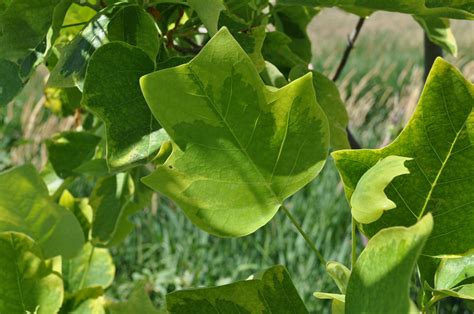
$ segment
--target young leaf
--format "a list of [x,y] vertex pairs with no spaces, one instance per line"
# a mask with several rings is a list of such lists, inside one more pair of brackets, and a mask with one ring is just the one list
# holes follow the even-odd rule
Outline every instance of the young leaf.
[[398,314],[410,312],[411,302],[409,295],[410,284],[412,275],[416,262],[433,227],[433,220],[431,214],[428,214],[412,227],[394,227],[381,230],[368,243],[366,247],[359,257],[350,276],[345,299],[345,313],[377,313]]
[[449,19],[440,18],[434,17],[426,17],[414,16],[415,21],[418,22],[428,36],[429,40],[437,45],[441,47],[447,52],[455,56],[457,55],[457,45],[456,40],[450,28],[450,23]]
[[328,147],[328,125],[324,113],[317,103],[310,74],[278,90],[266,88],[251,61],[225,27],[214,36],[197,57],[185,65],[156,72],[143,77],[141,83],[143,92],[152,112],[173,140],[173,150],[169,158],[149,176],[143,179],[144,183],[175,200],[195,224],[208,232],[222,236],[242,236],[253,232],[268,222],[274,215],[285,199],[300,189],[318,174],[326,159]]
[[347,286],[350,276],[351,272],[346,266],[342,264],[337,262],[332,261],[327,263],[326,267],[326,271],[329,275],[335,282],[339,289],[342,294],[346,293]]
[[251,279],[217,287],[193,289],[173,292],[166,297],[168,311],[173,314],[186,313],[237,313],[308,313],[306,308],[291,280],[287,270],[282,266],[278,265],[265,270],[262,274]]
[[398,208],[387,212],[378,220],[372,224],[360,226],[364,233],[371,237],[379,230],[388,226],[406,226],[414,223],[427,213],[432,211],[435,222],[432,234],[425,247],[426,255],[460,254],[474,247],[474,233],[470,232],[474,223],[474,115],[473,111],[474,97],[474,86],[463,78],[455,68],[441,59],[437,59],[430,74],[416,110],[408,124],[396,140],[384,149],[340,151],[332,153],[344,183],[347,199],[351,198],[357,183],[364,173],[380,159],[392,155],[406,156],[415,159],[407,163],[410,174],[399,177],[384,191]]
[[84,235],[79,223],[70,211],[54,203],[48,194],[48,190],[35,168],[31,165],[25,165],[0,173],[0,232],[9,231],[22,232],[34,239],[42,249],[45,259],[60,255],[64,258],[71,258],[79,252],[84,242]]
[[453,258],[443,258],[439,266],[435,275],[435,289],[449,289],[459,284],[464,280],[474,277],[474,252],[472,250],[465,255]]
[[63,297],[63,289],[61,277],[57,272],[53,271],[52,262],[44,260],[40,250],[33,240],[24,234],[12,232],[2,232],[0,235],[0,265],[2,266],[0,270],[0,313],[30,313],[45,314],[56,313],[59,309],[61,305]]
[[385,211],[396,208],[396,204],[387,197],[384,191],[394,178],[404,174],[408,174],[409,170],[404,165],[405,161],[412,160],[411,158],[396,156],[389,156],[380,160],[366,172],[362,176],[359,180],[353,193],[350,202],[352,215],[357,222],[367,224],[371,223],[379,219]]
[[113,171],[122,170],[148,161],[153,158],[163,141],[167,139],[166,133],[162,130],[150,111],[140,90],[139,79],[142,75],[152,72],[154,68],[154,62],[140,49],[124,43],[115,42],[104,45],[95,52],[89,63],[85,80],[82,103],[104,121],[106,129],[107,151],[107,161],[109,168]]
[[96,147],[100,141],[101,138],[93,134],[85,132],[63,132],[54,136],[46,141],[46,145],[48,152],[48,156],[53,168],[60,178],[64,178],[77,175],[79,174],[76,169],[93,158]]
[[113,280],[115,273],[115,267],[113,263],[111,255],[107,249],[93,247],[89,242],[84,245],[82,250],[79,255],[72,259],[63,261],[62,270],[65,290],[71,294],[90,287],[100,287],[104,289],[110,286]]
[[128,314],[132,313],[149,314],[159,314],[163,312],[158,311],[150,300],[145,290],[145,282],[141,281],[136,284],[129,298],[126,302],[112,303],[107,306],[107,309],[110,314]]
[[320,292],[316,292],[312,295],[317,298],[323,300],[331,300],[332,305],[331,306],[331,313],[334,314],[344,314],[345,312],[345,295],[341,294],[328,293]]

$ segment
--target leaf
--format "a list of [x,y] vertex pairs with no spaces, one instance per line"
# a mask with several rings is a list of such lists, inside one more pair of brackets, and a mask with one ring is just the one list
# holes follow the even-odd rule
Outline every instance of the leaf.
[[453,55],[453,56],[457,56],[457,45],[456,40],[450,28],[450,23],[449,19],[440,18],[434,17],[424,17],[414,16],[415,21],[418,22],[428,36],[429,40],[435,44],[443,48],[447,52]]
[[288,82],[285,77],[279,70],[276,66],[267,61],[265,61],[265,67],[264,69],[260,74],[265,84],[271,86],[280,88],[288,84]]
[[51,261],[45,261],[39,248],[32,239],[23,234],[12,232],[1,232],[0,237],[0,265],[2,265],[0,272],[0,313],[30,313],[45,314],[56,313],[60,308],[63,297],[63,290],[61,277],[58,273],[54,272]]
[[340,263],[332,261],[331,261],[326,264],[326,271],[329,275],[335,282],[339,289],[342,294],[346,294],[347,285],[350,277],[351,271],[344,265]]
[[267,32],[264,43],[262,49],[262,53],[265,59],[273,64],[285,74],[288,74],[291,69],[292,68],[297,65],[307,65],[307,62],[291,50],[289,45],[292,43],[292,39],[284,33],[277,31]]
[[366,247],[360,255],[352,271],[347,288],[345,312],[348,314],[353,313],[391,313],[398,314],[410,312],[411,302],[409,295],[411,278],[416,262],[433,227],[433,218],[430,213],[412,227],[395,227],[383,229],[370,239]]
[[129,298],[126,302],[113,303],[107,306],[107,309],[110,314],[128,314],[132,313],[149,314],[157,314],[162,313],[156,309],[150,300],[145,290],[145,282],[141,281],[136,283],[134,288]]
[[412,14],[421,16],[442,17],[449,18],[474,20],[474,9],[471,0],[448,1],[428,0],[389,0],[385,1],[373,0],[279,0],[279,4],[286,5],[295,5],[297,4],[309,6],[325,6],[329,7],[338,6],[346,9],[350,8],[354,11],[359,12],[370,10],[374,11],[379,10]]
[[121,242],[135,226],[128,220],[129,216],[145,207],[150,202],[152,192],[139,181],[137,177],[141,177],[145,174],[138,170],[133,173],[133,177],[127,174],[122,173],[115,176],[111,176],[99,179],[90,197],[90,204],[94,210],[94,217],[92,225],[92,236],[94,245],[107,246],[112,246]]
[[435,277],[435,289],[448,289],[454,287],[460,283],[464,280],[474,277],[474,252],[472,250],[465,255],[453,258],[443,258],[436,272]]
[[0,59],[5,59],[15,62],[28,56],[44,39],[52,23],[53,12],[58,4],[58,0],[11,0],[5,11],[0,14]]
[[0,77],[0,106],[3,106],[7,104],[20,92],[24,85],[22,80],[19,74],[19,66],[16,64],[10,61],[0,59],[0,73],[3,73]]
[[[313,75],[313,85],[315,90],[318,103],[325,113],[328,118],[330,133],[330,143],[333,150],[348,149],[350,146],[346,129],[348,125],[349,119],[345,105],[342,100],[337,87],[334,82],[322,74],[316,71],[311,71]],[[298,65],[291,69],[289,76],[290,80],[293,80],[309,72],[306,66]]]
[[359,180],[350,200],[352,215],[357,222],[367,224],[374,222],[380,218],[385,211],[396,208],[396,204],[387,197],[384,191],[394,178],[411,172],[404,166],[405,162],[413,159],[399,156],[389,156],[380,160],[366,172],[362,176]]
[[350,200],[357,183],[364,173],[380,159],[392,155],[406,156],[415,160],[405,163],[411,174],[395,178],[384,193],[396,204],[397,208],[384,213],[382,217],[372,224],[359,226],[366,235],[371,236],[381,229],[391,226],[406,226],[414,223],[427,213],[432,211],[435,223],[433,231],[425,247],[424,254],[429,255],[460,254],[474,247],[474,233],[470,232],[474,223],[474,115],[473,111],[474,97],[474,86],[463,78],[455,68],[441,59],[437,59],[430,74],[416,110],[408,124],[396,140],[386,148],[370,150],[338,151],[332,154],[344,183],[347,198]]
[[104,314],[106,313],[104,307],[106,302],[105,297],[101,296],[93,299],[88,299],[81,303],[78,307],[73,310],[70,314]]
[[84,242],[84,237],[80,225],[72,213],[66,209],[54,203],[48,194],[47,188],[35,168],[31,165],[25,165],[11,169],[0,174],[0,232],[11,231],[24,233],[34,239],[41,248],[45,258],[49,258],[60,255],[64,258],[71,258],[79,252]]
[[265,65],[265,61],[261,52],[266,34],[265,25],[259,26],[248,29],[244,32],[238,32],[233,34],[235,38],[253,62],[258,72],[260,72],[264,69]]
[[73,213],[80,224],[83,231],[85,241],[88,241],[90,232],[93,215],[93,211],[91,207],[88,202],[88,198],[76,199],[68,190],[64,190],[60,197],[59,204],[64,207],[68,209]]
[[316,102],[310,74],[278,90],[265,87],[250,59],[232,37],[227,29],[223,28],[214,36],[197,57],[185,65],[156,72],[141,78],[141,86],[146,99],[154,115],[173,140],[173,151],[164,164],[158,166],[155,172],[142,179],[144,183],[173,199],[196,225],[208,232],[222,236],[242,236],[253,232],[268,222],[275,214],[285,199],[300,189],[317,175],[325,162],[328,146],[328,129],[326,117]]
[[345,312],[345,295],[341,294],[337,294],[320,292],[315,292],[314,295],[316,298],[324,300],[331,300],[332,302],[331,309],[331,313],[334,314],[344,314]]
[[107,151],[107,162],[110,169],[116,171],[126,169],[151,160],[157,152],[163,141],[167,140],[167,136],[153,116],[145,101],[139,86],[139,77],[153,71],[154,67],[153,61],[140,49],[124,43],[108,43],[97,50],[90,61],[85,81],[82,103],[90,110],[104,121],[106,127]]
[[115,267],[113,263],[111,255],[107,249],[93,247],[91,243],[89,242],[84,245],[82,250],[79,255],[69,260],[63,261],[62,269],[65,290],[70,294],[75,293],[84,289],[92,287],[100,287],[105,289],[112,284],[115,272]]
[[217,31],[217,27],[221,11],[226,10],[222,0],[188,0],[188,4],[194,9],[201,20],[205,26],[208,30],[209,33],[212,37]]
[[155,24],[143,9],[138,6],[124,3],[117,3],[100,11],[71,42],[66,45],[62,51],[57,64],[52,71],[48,84],[53,87],[71,87],[76,86],[82,91],[87,66],[95,50],[110,41],[117,40],[125,40],[129,44],[141,48],[150,55],[153,55],[161,40],[159,36],[158,30]]
[[55,135],[46,141],[46,145],[48,152],[48,156],[53,168],[60,178],[65,178],[81,174],[76,169],[93,158],[96,147],[100,143],[101,138],[93,134],[86,132],[71,132],[67,131]]
[[223,313],[308,313],[306,308],[291,280],[287,270],[282,266],[278,265],[265,270],[261,275],[245,281],[241,281],[222,286],[207,288],[203,288],[178,291],[168,294],[166,299],[168,313],[212,313],[216,312]]

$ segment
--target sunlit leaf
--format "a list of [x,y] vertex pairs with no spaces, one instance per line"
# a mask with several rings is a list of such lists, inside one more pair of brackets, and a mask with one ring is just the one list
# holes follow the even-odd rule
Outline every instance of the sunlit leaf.
[[196,12],[201,20],[208,30],[210,35],[214,35],[217,31],[217,27],[219,19],[220,14],[225,8],[222,0],[186,0],[189,4]]
[[152,303],[149,298],[146,292],[145,287],[145,282],[141,281],[136,284],[132,292],[127,301],[109,304],[107,307],[108,312],[111,314],[128,314],[132,313],[149,314],[158,314],[163,312],[157,310]]
[[308,313],[306,308],[291,280],[287,270],[282,266],[273,266],[262,273],[251,278],[251,279],[217,287],[193,289],[173,292],[167,295],[167,309],[169,313],[211,313],[215,312],[226,313]]
[[385,190],[386,196],[396,204],[397,208],[384,213],[382,217],[374,223],[360,226],[366,235],[371,236],[381,229],[390,226],[415,224],[424,214],[431,212],[435,221],[433,232],[425,247],[424,253],[428,255],[461,254],[474,247],[474,233],[470,232],[474,223],[474,115],[473,111],[474,99],[474,86],[469,82],[452,66],[441,59],[437,59],[430,74],[416,110],[408,124],[396,140],[386,148],[370,150],[338,151],[333,153],[337,167],[343,180],[347,197],[351,198],[357,183],[364,173],[382,158],[392,155],[403,156],[414,159],[405,163],[411,174],[396,177]]
[[222,28],[204,48],[198,56],[185,65],[156,72],[143,77],[141,81],[142,90],[154,115],[173,140],[173,151],[164,164],[158,166],[155,172],[143,179],[146,184],[171,198],[179,204],[189,218],[202,229],[221,236],[242,236],[253,232],[268,222],[275,214],[285,199],[300,189],[317,175],[325,162],[329,138],[327,120],[322,109],[318,106],[312,85],[311,75],[307,75],[278,90],[268,88],[264,85],[250,59],[232,37],[227,29]]
[[457,55],[457,45],[456,40],[450,28],[450,23],[449,19],[440,18],[434,17],[424,17],[414,16],[415,21],[417,21],[424,30],[428,36],[430,41],[443,48],[447,52],[455,56]]
[[416,262],[433,227],[433,220],[431,214],[428,214],[415,225],[411,227],[395,227],[383,229],[372,238],[358,258],[350,277],[345,298],[345,313],[381,313],[394,314],[409,313],[412,303],[409,297],[410,283]]
[[63,287],[60,274],[54,271],[53,266],[51,261],[45,261],[39,248],[32,239],[23,234],[11,232],[2,232],[0,235],[0,263],[1,267],[0,272],[0,313],[30,313],[45,314],[56,313],[60,308],[63,297]]
[[34,239],[41,248],[45,257],[49,258],[60,254],[63,258],[70,258],[79,252],[84,242],[84,236],[80,225],[74,215],[68,210],[58,205],[49,197],[47,188],[35,168],[31,165],[25,165],[0,173],[0,232],[7,231],[12,231],[24,233]]

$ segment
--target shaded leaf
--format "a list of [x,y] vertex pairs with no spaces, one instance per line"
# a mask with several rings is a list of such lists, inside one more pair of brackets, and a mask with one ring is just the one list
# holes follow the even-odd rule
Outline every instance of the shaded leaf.
[[369,241],[366,247],[360,255],[352,271],[347,288],[345,313],[381,313],[394,314],[409,313],[412,303],[409,297],[410,282],[416,262],[433,227],[433,218],[429,213],[412,227],[394,227],[381,230]]
[[212,37],[217,31],[217,27],[221,11],[226,10],[222,0],[188,0],[188,4],[194,9],[201,20],[208,30],[209,33]]
[[280,88],[288,84],[288,82],[285,77],[279,70],[276,66],[267,61],[265,61],[265,68],[260,74],[265,84],[271,86],[275,87]]
[[94,245],[107,246],[112,246],[120,243],[133,228],[133,224],[128,219],[129,216],[145,207],[150,202],[152,192],[137,179],[145,174],[139,169],[131,175],[122,173],[117,175],[99,179],[90,197],[90,204],[94,210],[94,217],[92,227],[92,236]]
[[0,232],[7,231],[12,231],[24,233],[34,239],[41,248],[45,258],[49,258],[60,254],[63,258],[70,258],[79,252],[84,242],[84,236],[80,225],[73,214],[68,210],[54,203],[48,194],[48,190],[35,168],[31,165],[25,165],[0,173]]
[[405,163],[411,174],[396,177],[384,192],[396,204],[397,208],[384,213],[382,217],[374,223],[360,226],[366,235],[371,236],[384,227],[401,225],[405,226],[415,223],[425,213],[432,212],[435,223],[433,231],[425,247],[424,253],[428,255],[461,254],[474,247],[474,233],[470,232],[474,223],[474,115],[473,111],[474,97],[474,86],[463,78],[455,68],[441,59],[437,59],[430,74],[416,110],[408,124],[396,140],[386,148],[369,150],[339,151],[332,153],[344,183],[347,198],[350,199],[357,183],[364,173],[380,159],[392,155],[406,156],[415,159]]
[[211,313],[215,312],[228,313],[308,313],[306,308],[291,280],[287,271],[283,266],[277,265],[266,270],[261,274],[245,281],[241,281],[226,285],[217,287],[193,289],[173,292],[167,295],[167,309],[169,313]]
[[80,224],[83,231],[85,240],[89,240],[89,236],[93,215],[93,211],[86,198],[78,199],[74,198],[74,197],[68,190],[64,190],[60,197],[59,204],[64,207],[68,209],[73,213]]
[[449,19],[440,18],[434,17],[424,17],[414,16],[415,21],[417,21],[424,30],[428,37],[430,41],[437,45],[441,47],[447,52],[455,56],[457,55],[457,45],[456,40],[450,28],[450,23]]
[[82,90],[87,66],[95,50],[112,40],[124,40],[131,45],[140,47],[152,56],[159,45],[160,39],[157,27],[145,11],[140,6],[123,3],[117,3],[100,11],[96,15],[72,41],[65,46],[61,52],[58,62],[52,71],[48,84],[54,87],[71,87],[76,86]]
[[393,179],[401,175],[409,174],[409,170],[404,165],[405,162],[413,159],[399,156],[389,156],[380,160],[366,172],[362,176],[358,182],[350,200],[352,216],[360,223],[369,224],[379,219],[385,211],[396,208],[396,204],[387,197],[384,191]]
[[20,92],[24,85],[22,80],[19,74],[19,67],[16,63],[9,61],[0,59],[0,73],[2,74],[0,77],[0,106],[6,105]]
[[185,65],[156,72],[143,77],[141,83],[143,92],[152,112],[173,140],[173,151],[163,165],[159,165],[155,172],[143,179],[144,183],[168,196],[178,203],[190,219],[197,225],[208,232],[222,236],[242,236],[253,232],[268,222],[274,215],[285,199],[300,189],[317,175],[325,162],[328,146],[328,129],[326,117],[316,102],[310,74],[278,90],[268,88],[264,85],[250,59],[232,37],[227,29],[223,28],[214,36],[197,57]]
[[111,285],[115,274],[115,267],[113,263],[111,255],[107,249],[93,247],[91,243],[89,242],[84,245],[82,250],[79,255],[70,260],[63,261],[62,270],[65,291],[69,293],[75,293],[84,289],[94,287],[101,287],[103,290]]
[[90,110],[104,121],[106,129],[107,153],[107,162],[110,169],[114,171],[122,170],[150,160],[154,157],[162,142],[167,139],[166,133],[162,130],[150,111],[140,90],[139,79],[142,75],[152,72],[154,68],[154,63],[141,49],[119,42],[107,44],[98,49],[90,61],[85,81],[82,103]]
[[71,132],[67,131],[55,135],[46,141],[46,145],[48,152],[48,157],[53,168],[60,178],[64,178],[80,174],[76,169],[93,158],[96,147],[100,143],[101,138],[93,134],[86,132]]
[[62,281],[60,275],[54,271],[51,261],[45,261],[39,248],[32,239],[23,234],[12,232],[2,232],[0,235],[0,263],[1,267],[0,274],[0,313],[25,313],[28,311],[32,313],[45,314],[56,313],[59,309],[61,305],[63,296],[63,290]]

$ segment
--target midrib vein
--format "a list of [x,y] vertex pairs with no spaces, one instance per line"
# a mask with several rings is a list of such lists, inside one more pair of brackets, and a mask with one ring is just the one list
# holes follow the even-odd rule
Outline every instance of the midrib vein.
[[[454,147],[458,139],[464,128],[465,124],[465,122],[460,129],[456,134],[451,145],[447,154],[441,165],[441,166],[432,184],[429,192],[425,200],[424,204],[418,217],[418,221],[422,218],[425,212],[429,202],[432,194],[441,175],[450,157]],[[428,137],[428,134],[425,135]]]
[[188,68],[195,79],[195,80],[202,92],[208,100],[209,103],[213,109],[218,115],[229,131],[232,136],[239,146],[240,150],[246,157],[250,162],[250,163],[262,179],[266,188],[270,191],[273,196],[278,203],[282,203],[282,202],[272,189],[270,185],[267,181],[264,176],[255,164],[250,156],[236,135],[233,130],[219,111],[216,105],[212,99],[207,93],[201,80],[194,71],[190,65]]

